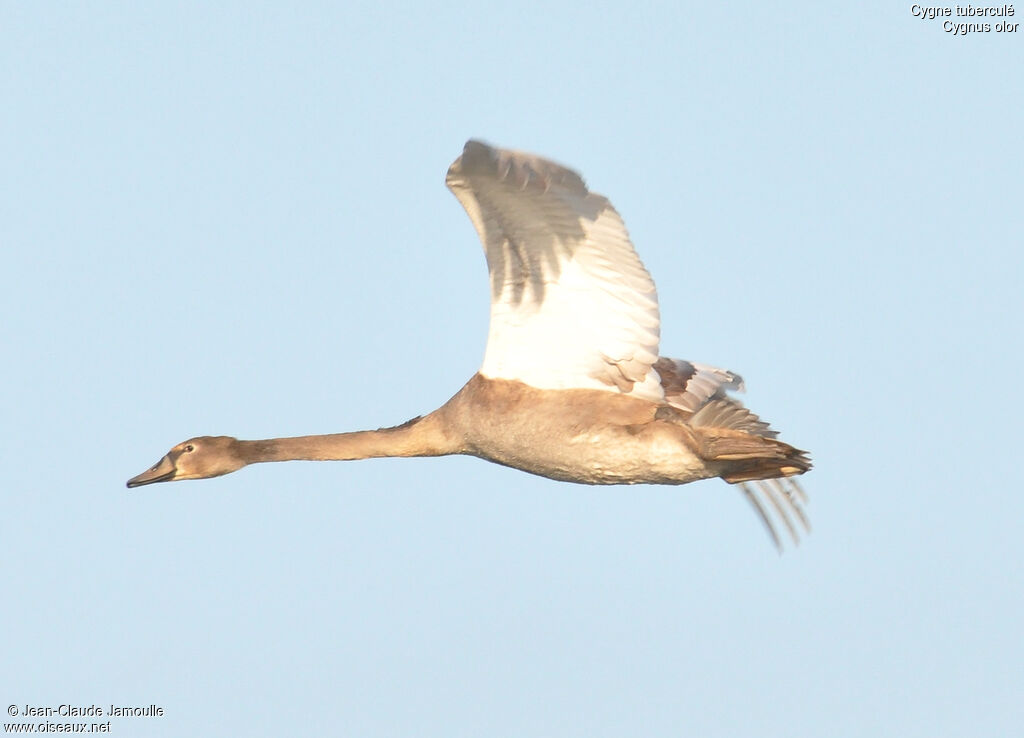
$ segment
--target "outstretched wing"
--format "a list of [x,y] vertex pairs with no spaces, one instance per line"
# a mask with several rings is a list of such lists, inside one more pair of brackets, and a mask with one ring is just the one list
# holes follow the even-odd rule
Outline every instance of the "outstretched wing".
[[515,380],[543,389],[592,388],[632,394],[657,401],[665,399],[658,377],[652,366],[658,357],[659,317],[655,285],[634,250],[622,220],[606,198],[590,192],[578,174],[551,161],[515,151],[497,149],[471,139],[447,173],[446,183],[466,210],[483,244],[490,274],[491,316],[487,347],[480,373],[488,377]]

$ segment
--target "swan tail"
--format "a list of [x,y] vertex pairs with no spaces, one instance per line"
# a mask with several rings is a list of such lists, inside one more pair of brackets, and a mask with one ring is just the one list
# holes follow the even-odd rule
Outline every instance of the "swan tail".
[[715,463],[723,480],[736,485],[754,508],[777,549],[781,551],[780,527],[787,531],[794,544],[799,544],[800,531],[810,533],[810,525],[805,510],[807,496],[795,477],[811,469],[812,464],[808,453],[776,439],[776,432],[752,413],[729,398],[722,397],[711,400],[689,420],[701,456],[707,461]]

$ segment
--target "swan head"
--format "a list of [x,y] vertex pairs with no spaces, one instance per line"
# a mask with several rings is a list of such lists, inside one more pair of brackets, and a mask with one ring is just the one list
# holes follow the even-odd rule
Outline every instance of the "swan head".
[[226,436],[204,436],[190,439],[176,445],[151,468],[128,480],[127,484],[129,488],[160,482],[190,479],[202,479],[224,475],[242,468],[247,462],[240,456],[238,441],[234,438]]

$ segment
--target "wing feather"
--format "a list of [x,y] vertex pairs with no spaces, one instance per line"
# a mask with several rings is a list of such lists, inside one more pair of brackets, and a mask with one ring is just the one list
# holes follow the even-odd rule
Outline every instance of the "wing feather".
[[655,285],[633,248],[622,219],[604,196],[589,192],[579,174],[549,160],[519,152],[494,148],[477,141],[470,141],[448,171],[446,183],[464,207],[483,244],[490,274],[491,318],[487,348],[480,372],[488,377],[518,380],[542,389],[593,388],[629,393],[660,401],[664,399],[659,379],[652,366],[657,361],[660,322]]

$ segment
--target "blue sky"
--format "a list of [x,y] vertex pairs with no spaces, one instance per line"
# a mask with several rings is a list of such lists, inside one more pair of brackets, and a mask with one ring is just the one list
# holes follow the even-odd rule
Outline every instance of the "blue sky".
[[[2,244],[0,430],[2,695],[8,705],[162,705],[163,718],[114,718],[119,735],[600,736],[1007,736],[1024,720],[1022,492],[1018,481],[1022,301],[1022,33],[954,36],[902,4],[452,4],[415,8],[367,3],[174,3],[0,3],[0,240]],[[468,458],[262,465],[220,479],[126,490],[123,483],[185,437],[210,433],[255,438],[393,425],[442,404],[473,374],[484,352],[488,293],[482,249],[442,176],[469,136],[546,155],[570,165],[616,204],[660,290],[663,354],[729,367],[747,378],[746,403],[815,457],[807,477],[813,534],[779,558],[739,493],[717,480],[681,487],[592,488],[553,482]]]

